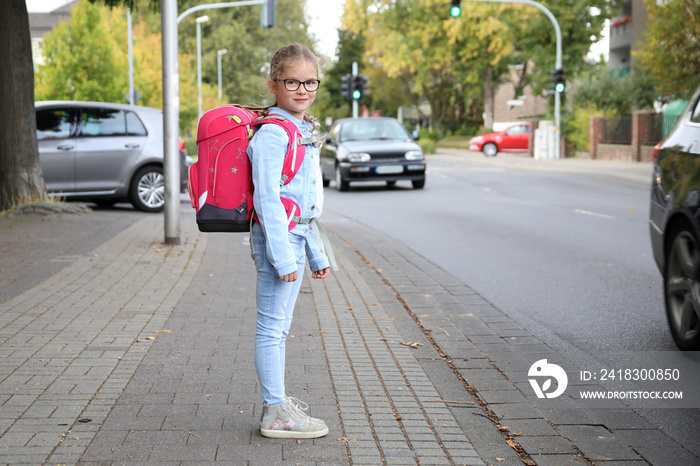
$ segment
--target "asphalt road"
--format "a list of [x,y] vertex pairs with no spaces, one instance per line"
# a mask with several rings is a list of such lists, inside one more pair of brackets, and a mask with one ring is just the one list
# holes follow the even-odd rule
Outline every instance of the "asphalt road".
[[326,208],[388,234],[417,251],[460,279],[556,349],[578,349],[588,352],[624,350],[676,350],[666,327],[660,276],[652,257],[648,228],[649,186],[601,177],[573,174],[515,170],[478,164],[452,157],[430,158],[428,180],[425,190],[412,190],[409,183],[399,183],[395,189],[387,189],[380,184],[356,184],[349,193],[339,193],[331,188],[326,191]]

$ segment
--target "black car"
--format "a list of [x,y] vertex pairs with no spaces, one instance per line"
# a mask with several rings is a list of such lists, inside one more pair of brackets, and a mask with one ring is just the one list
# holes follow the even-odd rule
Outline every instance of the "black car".
[[681,350],[700,350],[700,241],[700,161],[700,88],[691,99],[685,111],[670,134],[655,149],[653,178],[651,192],[650,217],[651,242],[655,260],[663,276],[666,313],[673,338]]
[[326,139],[321,148],[321,165],[324,186],[328,186],[331,179],[335,180],[338,191],[348,191],[350,182],[385,181],[390,187],[400,180],[410,180],[414,189],[424,188],[425,182],[425,175],[426,164],[423,152],[403,125],[394,118],[382,117],[340,119],[333,124]]

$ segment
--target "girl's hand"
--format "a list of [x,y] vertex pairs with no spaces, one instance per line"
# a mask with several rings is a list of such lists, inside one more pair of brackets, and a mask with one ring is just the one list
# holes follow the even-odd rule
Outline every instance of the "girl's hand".
[[315,279],[325,279],[329,274],[329,268],[325,268],[318,271],[313,272],[312,274],[312,278]]
[[291,273],[283,276],[280,276],[280,280],[282,281],[289,282],[293,282],[297,280],[298,276],[298,273],[299,272],[295,271]]

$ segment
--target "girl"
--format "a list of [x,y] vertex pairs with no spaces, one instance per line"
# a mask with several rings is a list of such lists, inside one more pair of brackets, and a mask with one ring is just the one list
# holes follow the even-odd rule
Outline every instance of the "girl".
[[[252,254],[257,272],[257,321],[255,345],[255,364],[264,400],[260,429],[261,436],[277,438],[318,438],[330,432],[324,421],[310,417],[304,413],[309,406],[285,394],[285,346],[308,255],[313,279],[325,279],[329,273],[329,260],[325,253],[323,236],[316,220],[321,214],[323,203],[323,192],[318,148],[313,145],[305,145],[306,153],[301,167],[289,184],[280,187],[280,177],[287,146],[290,142],[286,132],[279,125],[267,124],[259,128],[249,144],[248,155],[251,161],[254,187],[254,204],[259,222],[254,223],[251,230]],[[276,98],[275,104],[268,109],[268,113],[283,116],[296,124],[304,137],[312,136],[315,121],[305,113],[314,101],[320,82],[318,78],[318,60],[308,48],[297,43],[277,50],[271,61],[268,88]],[[279,195],[296,200],[301,210],[300,217],[312,219],[310,223],[300,223],[288,231],[288,219]]]

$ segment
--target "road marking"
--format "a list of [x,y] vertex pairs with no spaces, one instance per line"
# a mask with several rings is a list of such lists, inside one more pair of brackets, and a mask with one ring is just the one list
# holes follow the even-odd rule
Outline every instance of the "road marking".
[[585,215],[587,215],[602,218],[613,219],[616,217],[608,215],[589,211],[580,209],[575,209],[574,212]]

